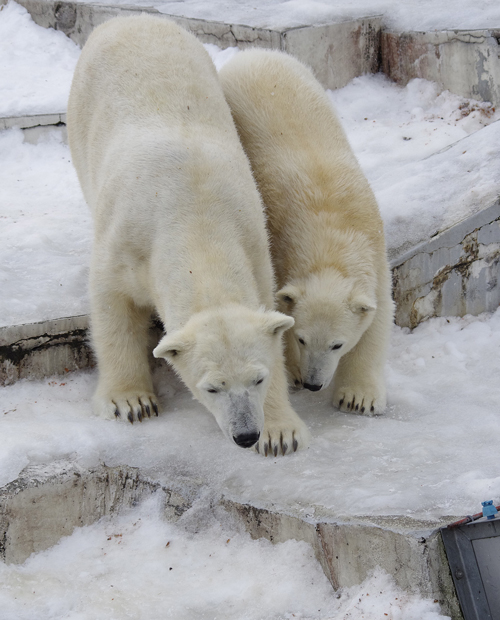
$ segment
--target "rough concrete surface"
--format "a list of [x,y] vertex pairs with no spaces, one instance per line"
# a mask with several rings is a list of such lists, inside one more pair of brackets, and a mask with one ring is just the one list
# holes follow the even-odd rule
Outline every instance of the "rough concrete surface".
[[443,88],[461,96],[490,102],[496,105],[500,105],[500,29],[467,31],[453,30],[438,32],[411,32],[400,34],[383,31],[381,38],[381,49],[382,71],[390,78],[403,85],[413,78],[422,78],[436,82]]
[[393,293],[396,303],[396,324],[413,328],[426,319],[438,316],[463,316],[467,314],[477,315],[483,312],[494,311],[500,304],[500,199],[493,205],[436,236],[428,242],[420,245],[395,261],[392,266],[393,278]]
[[84,44],[93,29],[113,17],[120,15],[131,15],[147,12],[162,18],[171,19],[194,34],[204,43],[216,44],[223,49],[234,45],[240,48],[259,47],[287,51],[312,67],[318,78],[326,88],[340,88],[357,76],[378,71],[379,65],[378,52],[380,47],[381,17],[369,17],[327,25],[275,30],[256,28],[242,24],[229,24],[222,22],[209,22],[199,19],[165,15],[150,7],[128,5],[110,6],[102,4],[75,3],[56,0],[20,0],[20,4],[28,10],[35,22],[41,26],[62,31],[80,46]]
[[40,378],[54,374],[62,374],[68,371],[92,366],[94,362],[88,340],[88,317],[84,315],[45,321],[37,323],[4,327],[0,327],[0,385],[8,385],[24,378]]

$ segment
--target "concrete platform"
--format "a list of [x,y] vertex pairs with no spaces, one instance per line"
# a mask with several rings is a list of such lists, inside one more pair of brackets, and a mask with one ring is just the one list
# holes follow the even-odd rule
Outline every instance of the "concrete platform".
[[[222,495],[210,499],[227,510],[255,538],[264,537],[275,543],[293,539],[309,543],[334,589],[360,584],[372,569],[379,566],[391,574],[400,588],[439,600],[442,611],[456,620],[462,619],[439,530],[453,519],[417,521],[403,517],[374,517],[340,520],[333,514],[323,514],[319,519],[241,503]],[[165,519],[175,521],[201,497],[202,489],[211,486],[208,480],[192,480],[187,484],[183,479],[158,480],[153,473],[126,466],[82,468],[71,461],[63,460],[47,466],[31,467],[24,470],[19,478],[0,489],[0,559],[8,563],[21,563],[32,553],[41,551],[53,545],[63,536],[71,534],[74,528],[92,523],[105,515],[118,514],[122,509],[135,505],[152,493],[163,492]]]

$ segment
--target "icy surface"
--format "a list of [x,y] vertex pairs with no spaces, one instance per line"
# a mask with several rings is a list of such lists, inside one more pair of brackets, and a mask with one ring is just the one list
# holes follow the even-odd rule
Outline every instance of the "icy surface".
[[73,72],[80,53],[79,48],[63,33],[37,26],[25,8],[12,1],[5,5],[0,5],[0,117],[18,116],[24,114],[59,113],[65,111]]
[[248,534],[240,532],[227,519],[206,518],[194,532],[187,513],[187,523],[169,524],[160,519],[157,503],[154,498],[140,508],[114,519],[105,518],[94,525],[78,529],[50,549],[32,556],[21,566],[0,564],[0,604],[2,620],[32,620],[34,608],[38,617],[47,620],[70,618],[81,620],[104,620],[173,618],[177,620],[290,620],[296,619],[361,620],[366,617],[393,620],[445,620],[435,603],[401,591],[387,574],[378,569],[360,585],[346,589],[338,599],[314,557],[311,547],[305,543],[292,540],[275,545],[266,540],[251,540]]
[[164,414],[137,424],[104,421],[91,415],[90,399],[96,380],[95,372],[83,372],[38,382],[23,381],[0,390],[0,486],[16,478],[24,466],[72,456],[85,467],[104,461],[108,465],[131,465],[151,470],[160,481],[183,480],[186,485],[198,480],[234,500],[312,517],[375,515],[401,515],[428,520],[447,515],[457,516],[477,512],[483,499],[500,499],[500,468],[497,445],[500,434],[500,308],[494,315],[430,320],[411,332],[394,327],[386,371],[389,407],[381,418],[338,413],[330,404],[330,390],[317,393],[303,391],[292,396],[293,405],[311,429],[314,438],[310,449],[284,458],[265,458],[227,442],[213,418],[167,371],[156,378]]

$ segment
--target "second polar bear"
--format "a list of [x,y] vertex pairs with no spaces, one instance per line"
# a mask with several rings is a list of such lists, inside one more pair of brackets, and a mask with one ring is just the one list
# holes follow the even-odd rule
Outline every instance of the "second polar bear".
[[199,40],[170,21],[145,15],[113,19],[95,29],[84,47],[75,72],[68,107],[68,131],[72,157],[86,199],[93,212],[95,231],[90,281],[92,339],[98,360],[99,380],[94,399],[95,411],[103,417],[140,420],[158,410],[148,363],[148,328],[152,312],[159,315],[167,332],[154,351],[154,356],[167,358],[192,392],[214,415],[224,434],[242,448],[253,446],[262,453],[286,454],[308,444],[308,430],[289,404],[280,334],[294,323],[291,318],[274,310],[273,277],[261,200],[218,81],[214,65]]
[[287,359],[289,370],[296,384],[314,391],[326,388],[334,377],[333,404],[342,410],[376,414],[386,408],[384,365],[393,314],[390,279],[382,222],[374,196],[361,170],[326,94],[309,69],[292,57],[280,52],[250,50],[238,54],[223,67],[219,76],[244,148],[248,156],[267,210],[272,252],[279,290],[277,294],[281,309],[295,319],[294,328],[287,333]]

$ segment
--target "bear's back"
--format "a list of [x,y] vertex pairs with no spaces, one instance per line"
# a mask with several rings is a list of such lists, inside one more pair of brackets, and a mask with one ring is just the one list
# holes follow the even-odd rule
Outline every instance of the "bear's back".
[[68,133],[72,157],[87,199],[92,204],[91,187],[96,185],[95,175],[107,164],[114,141],[128,144],[131,149],[136,138],[144,144],[150,132],[153,142],[163,133],[175,139],[184,135],[204,135],[211,141],[222,140],[223,135],[235,130],[218,81],[215,68],[207,52],[195,37],[171,21],[145,15],[110,20],[97,28],[90,36],[83,50],[74,75],[68,106]]

